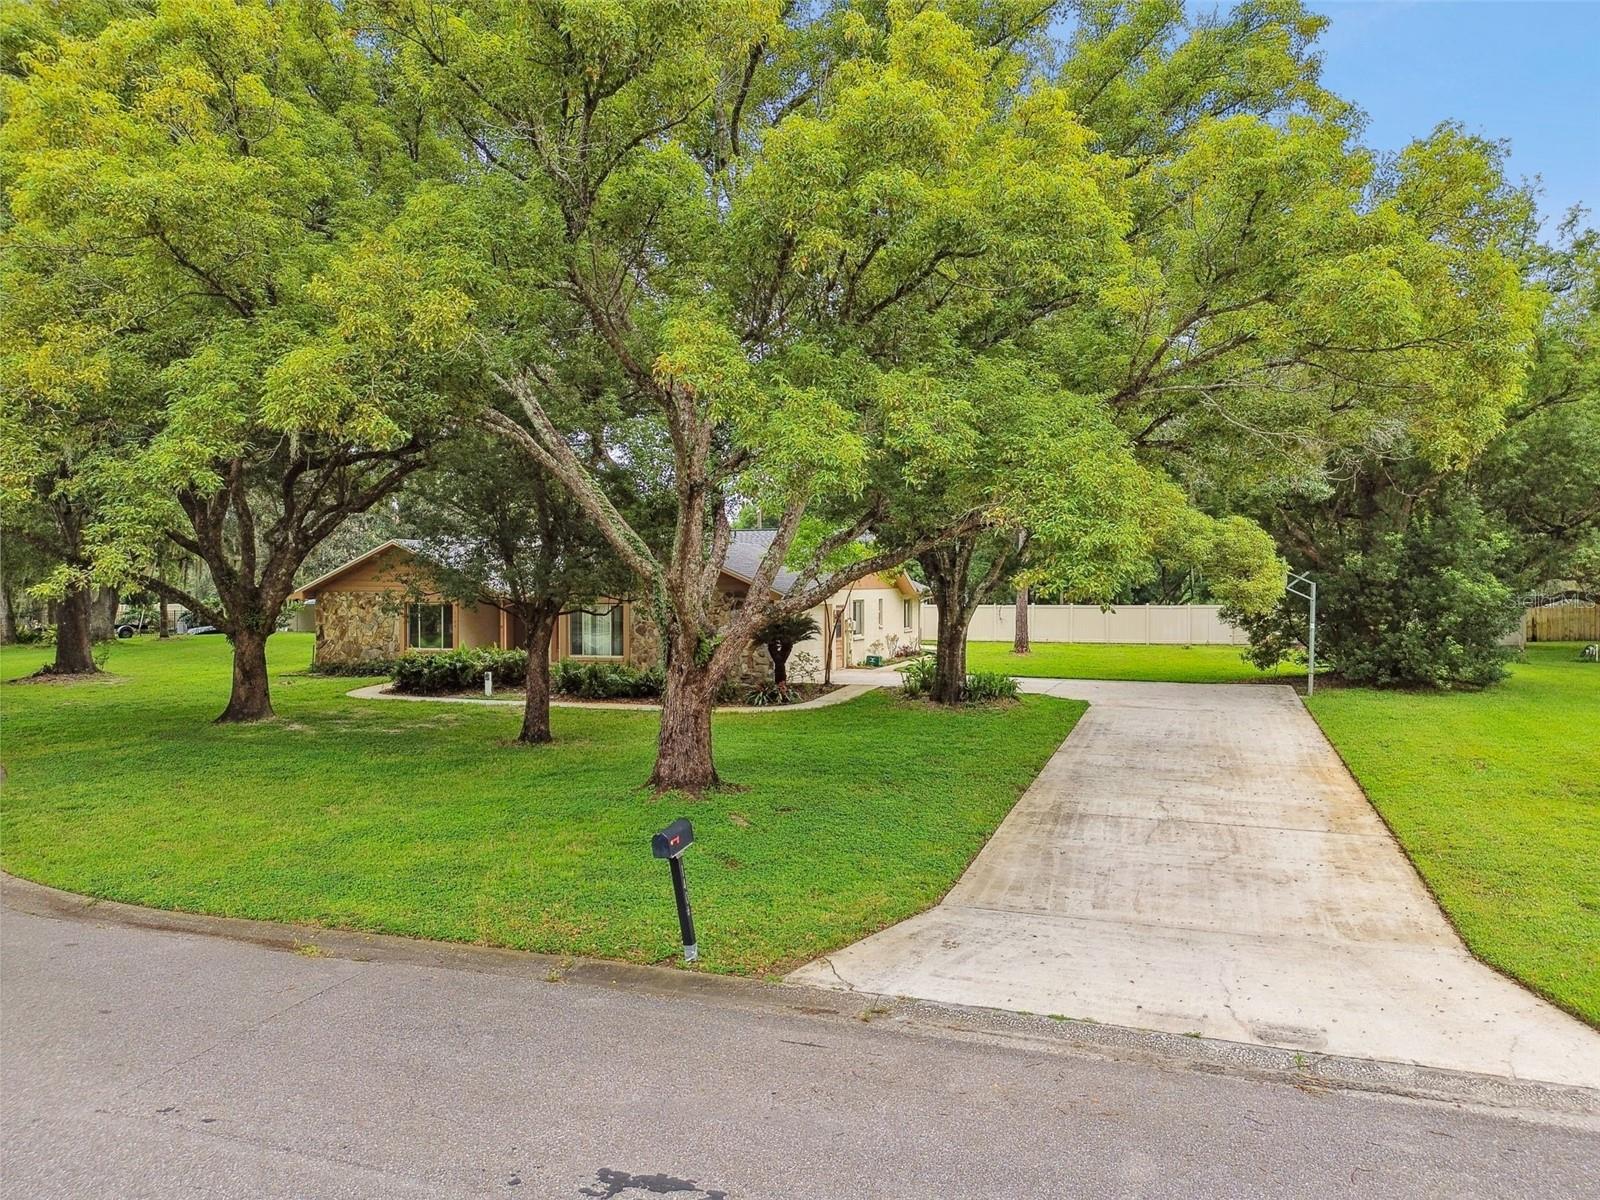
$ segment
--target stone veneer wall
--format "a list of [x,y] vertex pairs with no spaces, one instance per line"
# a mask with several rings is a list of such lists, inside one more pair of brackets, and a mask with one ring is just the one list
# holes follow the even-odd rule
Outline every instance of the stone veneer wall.
[[654,666],[661,662],[661,643],[660,632],[651,606],[648,601],[634,601],[629,604],[628,613],[630,624],[627,662],[631,666],[642,669]]
[[[661,643],[660,632],[649,601],[635,601],[630,606],[631,623],[628,664],[638,668],[647,668],[661,663]],[[751,644],[733,673],[733,678],[752,684],[770,680],[772,676],[770,656],[762,645]],[[720,623],[726,620],[728,613],[727,596],[721,593],[712,605],[711,616]]]
[[317,622],[314,661],[319,664],[343,664],[392,660],[402,653],[400,624],[395,596],[383,591],[326,591],[317,596],[316,610]]

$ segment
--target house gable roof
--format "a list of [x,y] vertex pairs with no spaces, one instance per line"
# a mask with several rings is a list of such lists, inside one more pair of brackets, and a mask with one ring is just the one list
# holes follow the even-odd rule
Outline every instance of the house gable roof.
[[[722,574],[748,585],[753,581],[762,559],[775,538],[775,530],[738,530],[731,536]],[[415,539],[389,539],[311,581],[295,591],[290,598],[298,600],[313,599],[318,592],[348,573],[389,551],[397,551],[409,558],[422,556],[425,543]],[[798,573],[781,567],[773,580],[772,591],[779,596],[787,596],[799,580]],[[926,592],[926,588],[901,570],[892,585],[904,595],[914,597]]]
[[420,551],[421,543],[411,539],[390,539],[368,550],[311,581],[291,594],[291,599],[302,600],[314,598],[315,593],[324,588],[327,584],[388,551],[397,550],[409,557],[415,557]]

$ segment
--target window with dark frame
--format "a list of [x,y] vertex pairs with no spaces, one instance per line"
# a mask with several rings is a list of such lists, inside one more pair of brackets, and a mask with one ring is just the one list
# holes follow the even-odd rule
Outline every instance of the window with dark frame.
[[622,658],[624,653],[623,620],[623,605],[617,604],[598,608],[575,610],[569,617],[570,636],[569,643],[571,655],[581,657],[603,657]]
[[414,649],[453,649],[454,645],[453,605],[445,603],[412,603],[408,609],[408,647]]

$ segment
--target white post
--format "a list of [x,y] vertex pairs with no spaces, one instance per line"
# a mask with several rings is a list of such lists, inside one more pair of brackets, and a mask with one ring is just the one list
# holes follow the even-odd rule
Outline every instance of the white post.
[[1308,697],[1313,696],[1316,662],[1317,585],[1313,579],[1310,583],[1308,654],[1308,684],[1307,693]]
[[484,674],[483,687],[484,685],[484,695],[491,698],[493,694],[493,682],[492,671],[486,670]]

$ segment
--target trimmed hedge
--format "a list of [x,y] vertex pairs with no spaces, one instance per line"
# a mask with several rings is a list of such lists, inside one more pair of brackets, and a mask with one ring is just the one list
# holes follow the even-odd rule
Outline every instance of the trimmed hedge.
[[592,700],[627,699],[647,699],[660,697],[665,688],[665,671],[658,666],[640,669],[620,664],[563,660],[552,667],[552,690],[558,694]]
[[484,671],[492,671],[496,685],[515,687],[525,684],[527,673],[527,656],[524,651],[487,648],[472,648],[437,652],[410,652],[395,662],[393,674],[395,690],[411,694],[437,694],[474,690],[481,687]]
[[[395,662],[391,673],[396,691],[411,694],[443,694],[479,690],[485,670],[493,672],[496,686],[521,687],[527,678],[527,657],[525,651],[474,648],[435,652],[410,652]],[[665,671],[659,665],[641,669],[618,663],[563,660],[551,666],[551,686],[553,694],[585,700],[647,700],[660,698],[665,688]],[[723,683],[716,698],[718,704],[745,702],[748,686],[737,679]]]

